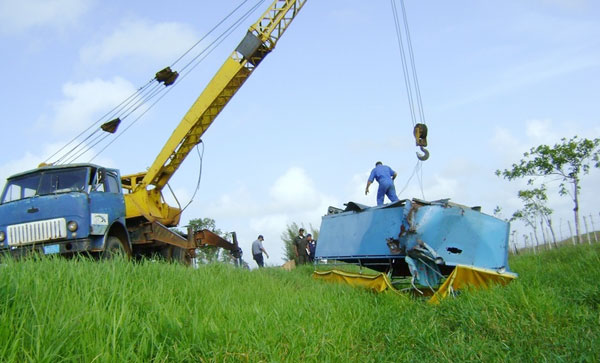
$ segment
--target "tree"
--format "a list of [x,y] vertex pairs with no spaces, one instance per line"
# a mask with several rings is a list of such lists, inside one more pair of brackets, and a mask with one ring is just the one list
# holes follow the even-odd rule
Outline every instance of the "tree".
[[545,224],[548,226],[551,232],[555,248],[557,243],[550,216],[554,212],[550,208],[546,206],[547,198],[545,185],[542,184],[541,188],[536,188],[528,190],[522,190],[518,192],[518,197],[524,201],[524,208],[513,213],[511,220],[521,219],[532,228],[536,241],[538,241],[537,230],[537,221],[539,220],[542,231],[542,236],[544,236],[543,229]]
[[504,220],[502,213],[502,208],[500,206],[496,206],[493,211],[494,218],[495,217],[499,219],[503,219]]
[[[291,222],[293,223],[287,225],[285,230],[281,233],[281,238],[284,243],[284,248],[283,250],[284,254],[284,258],[288,261],[295,260],[296,256],[295,251],[293,244],[294,239],[298,234],[299,228],[304,228],[303,225],[299,226],[296,222]],[[318,240],[319,230],[314,228],[310,224],[310,232],[307,232],[313,235],[313,239]]]
[[496,176],[502,176],[509,181],[528,177],[528,184],[533,185],[537,178],[553,178],[560,181],[558,193],[562,196],[569,195],[574,203],[574,217],[577,239],[580,242],[579,203],[580,184],[582,175],[588,174],[591,166],[600,168],[600,139],[580,139],[576,136],[569,140],[562,138],[562,142],[551,147],[547,145],[541,145],[523,154],[524,158],[517,164],[513,164],[512,169],[496,170]]

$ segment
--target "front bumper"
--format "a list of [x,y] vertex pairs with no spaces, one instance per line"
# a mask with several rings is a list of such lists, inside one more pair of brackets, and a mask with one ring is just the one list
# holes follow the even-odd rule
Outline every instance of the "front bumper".
[[70,255],[78,253],[93,252],[99,252],[101,249],[96,248],[90,238],[84,238],[81,239],[53,241],[20,246],[2,247],[0,249],[0,254],[9,254],[15,257],[23,257],[34,254],[51,255],[49,254]]

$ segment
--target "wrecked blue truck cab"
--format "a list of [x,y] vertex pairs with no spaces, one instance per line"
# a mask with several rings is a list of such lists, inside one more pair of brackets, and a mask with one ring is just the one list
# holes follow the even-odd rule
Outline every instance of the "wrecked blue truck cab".
[[392,277],[411,277],[421,285],[434,287],[458,265],[469,266],[511,274],[508,264],[508,247],[509,223],[481,212],[477,206],[472,208],[453,203],[448,200],[441,200],[430,202],[414,199],[400,201],[382,206],[370,207],[351,202],[346,204],[345,210],[329,207],[328,214],[323,217],[315,257],[317,263],[336,261],[357,264],[378,271],[387,273]]
[[115,236],[129,243],[125,221],[125,210],[120,178],[118,170],[105,168],[92,164],[71,164],[66,166],[45,166],[12,176],[7,181],[0,199],[0,253],[9,253],[15,256],[25,255],[34,251],[46,254],[58,254],[65,255],[84,252],[103,252],[109,236]]

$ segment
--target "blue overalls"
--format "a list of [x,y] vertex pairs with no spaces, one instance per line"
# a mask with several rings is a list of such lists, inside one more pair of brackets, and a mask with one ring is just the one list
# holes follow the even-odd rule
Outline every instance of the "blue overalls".
[[372,183],[376,179],[379,185],[377,195],[377,205],[379,206],[383,205],[385,194],[391,202],[395,202],[399,200],[396,194],[395,188],[392,177],[395,173],[389,166],[383,165],[377,165],[371,172],[370,176],[368,180]]

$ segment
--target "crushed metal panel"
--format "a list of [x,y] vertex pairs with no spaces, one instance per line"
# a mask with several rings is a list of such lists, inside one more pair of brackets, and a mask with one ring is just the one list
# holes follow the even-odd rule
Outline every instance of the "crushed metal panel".
[[416,200],[399,202],[378,207],[362,208],[350,208],[350,211],[323,216],[316,253],[317,260],[330,259],[361,263],[368,260],[401,260],[405,268],[394,267],[392,273],[408,276],[410,271],[403,260],[407,255],[414,259],[415,256],[423,262],[429,258],[447,270],[455,265],[468,265],[483,268],[510,271],[508,265],[508,245],[509,223],[482,213],[479,210],[452,203],[446,199],[432,202]]
[[415,224],[416,236],[432,248],[444,261],[446,265],[469,265],[483,268],[496,269],[504,268],[508,271],[508,249],[509,223],[469,208],[449,203],[450,204],[434,204],[419,208],[415,217]]

